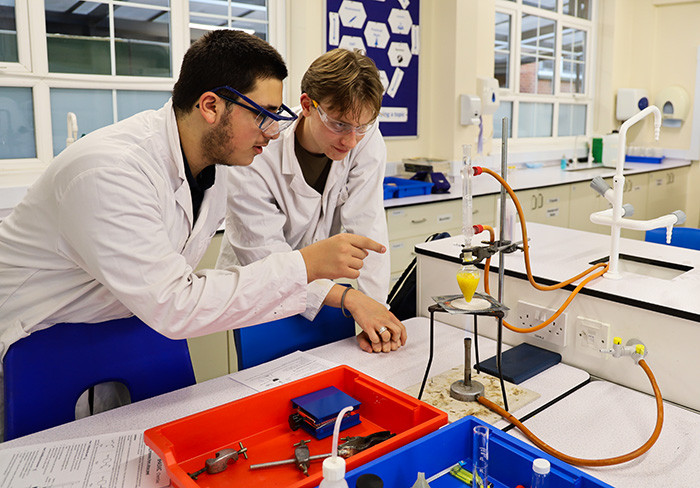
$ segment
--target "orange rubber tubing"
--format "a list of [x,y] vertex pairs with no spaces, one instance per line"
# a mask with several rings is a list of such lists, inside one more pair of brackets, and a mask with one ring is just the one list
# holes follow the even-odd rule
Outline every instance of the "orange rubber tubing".
[[[523,241],[523,247],[527,277],[532,286],[541,291],[551,291],[569,285],[587,275],[591,274],[585,279],[571,292],[569,296],[556,312],[550,317],[539,325],[529,328],[521,328],[513,325],[504,320],[503,323],[505,327],[514,332],[523,333],[529,333],[537,331],[545,327],[557,319],[583,287],[593,280],[603,275],[608,269],[609,263],[600,263],[565,281],[557,284],[547,286],[538,284],[534,279],[531,270],[526,224],[522,208],[513,190],[503,178],[495,172],[488,168],[478,167],[476,174],[483,172],[488,174],[497,179],[510,195],[516,207],[520,219]],[[489,278],[490,258],[485,261],[485,269],[484,288],[487,294],[490,294],[489,287]],[[492,227],[484,225],[483,228],[489,231],[492,243],[495,239],[495,233]],[[597,269],[600,269],[597,273],[589,274]]]
[[630,461],[647,452],[656,442],[661,432],[663,424],[664,416],[663,401],[659,387],[653,374],[649,367],[642,358],[638,363],[643,369],[650,381],[656,399],[657,415],[657,420],[654,430],[648,440],[640,447],[626,454],[614,457],[602,459],[586,459],[569,456],[556,450],[538,438],[517,419],[511,414],[498,405],[489,400],[483,396],[478,396],[477,401],[491,410],[497,413],[516,427],[531,441],[541,450],[570,464],[580,466],[593,467],[612,466]]

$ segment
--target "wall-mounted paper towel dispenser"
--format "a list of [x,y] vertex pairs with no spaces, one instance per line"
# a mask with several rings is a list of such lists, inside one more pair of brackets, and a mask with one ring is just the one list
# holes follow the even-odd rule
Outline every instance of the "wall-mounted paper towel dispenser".
[[666,127],[680,127],[687,117],[690,109],[690,97],[685,89],[678,85],[672,85],[661,90],[657,95],[655,101],[662,113],[662,125]]

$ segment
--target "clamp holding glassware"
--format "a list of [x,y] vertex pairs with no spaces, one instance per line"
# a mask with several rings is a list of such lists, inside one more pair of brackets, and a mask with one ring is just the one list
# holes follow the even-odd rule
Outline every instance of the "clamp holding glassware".
[[237,450],[229,448],[216,452],[215,457],[207,459],[203,468],[193,473],[188,473],[193,480],[197,480],[197,477],[205,472],[208,474],[216,474],[226,470],[228,465],[238,460],[239,454],[242,454],[248,460],[247,449],[243,447],[242,442],[238,442],[241,449]]
[[500,252],[509,253],[515,252],[517,250],[523,250],[523,241],[512,242],[507,240],[501,241],[493,241],[495,242],[483,241],[484,246],[468,247],[463,247],[460,256],[462,260],[463,264],[473,264],[478,263],[485,259],[487,259]]

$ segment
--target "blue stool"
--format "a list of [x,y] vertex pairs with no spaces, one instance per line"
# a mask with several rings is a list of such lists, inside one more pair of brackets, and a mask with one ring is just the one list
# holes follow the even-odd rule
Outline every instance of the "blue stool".
[[[700,250],[700,229],[696,228],[682,227],[673,227],[672,236],[670,245],[680,247],[697,250]],[[658,228],[656,229],[650,230],[645,233],[645,241],[657,243],[666,244],[666,228]]]
[[79,397],[88,389],[98,384],[113,381],[123,383],[129,391],[132,403],[194,384],[195,378],[186,340],[171,340],[152,329],[134,316],[100,323],[57,324],[47,329],[35,332],[10,346],[4,360],[5,430],[5,441],[75,420],[75,407]]
[[249,327],[233,330],[239,371],[283,356],[298,350],[304,351],[310,349],[355,335],[354,319],[345,317],[339,308],[324,306],[312,322],[298,315]]

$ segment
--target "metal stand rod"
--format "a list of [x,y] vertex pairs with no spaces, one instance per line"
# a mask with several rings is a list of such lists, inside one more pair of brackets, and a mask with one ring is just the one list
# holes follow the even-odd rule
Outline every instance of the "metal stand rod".
[[[499,317],[498,321],[497,342],[497,353],[496,358],[504,405],[505,410],[508,410],[508,406],[504,381],[502,371],[502,340],[503,318]],[[507,116],[502,119],[501,156],[501,177],[507,181],[507,144],[509,133],[509,120]],[[500,241],[505,242],[505,233],[506,191],[505,187],[501,184],[500,197],[500,220],[499,224],[500,230]],[[498,302],[503,303],[505,260],[505,253],[502,249],[499,253],[498,282]]]

